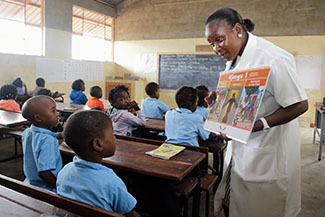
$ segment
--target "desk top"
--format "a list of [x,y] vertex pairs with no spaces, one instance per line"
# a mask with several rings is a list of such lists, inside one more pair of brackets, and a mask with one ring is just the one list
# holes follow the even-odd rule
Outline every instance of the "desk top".
[[1,185],[0,188],[0,204],[1,216],[12,217],[20,216],[29,217],[40,217],[40,215],[44,213],[51,214],[55,213],[56,214],[66,214],[71,212],[56,207],[40,200],[38,200],[5,187]]
[[66,103],[56,102],[56,107],[57,111],[67,113],[74,113],[75,111],[84,110],[90,110],[91,108],[85,105],[71,104]]
[[13,111],[1,110],[0,108],[0,125],[2,125],[8,127],[13,127],[22,125],[27,124],[30,122],[24,118],[21,113],[22,112],[17,112]]
[[146,117],[146,122],[144,126],[142,128],[154,130],[161,131],[165,131],[165,121],[164,119],[152,118]]
[[[120,139],[116,139],[116,150],[114,156],[103,159],[102,164],[113,169],[118,169],[143,174],[175,181],[180,181],[187,175],[204,159],[206,155],[200,152],[185,150],[180,153],[172,158],[168,160],[161,159],[152,157],[145,154],[145,152],[153,150],[158,146],[139,142],[131,141]],[[60,152],[70,155],[74,155],[74,153],[68,146],[64,145],[60,145]]]
[[318,112],[319,111],[321,113],[325,113],[325,110],[323,110],[320,108],[324,106],[321,102],[317,102],[313,104],[315,105],[314,106]]

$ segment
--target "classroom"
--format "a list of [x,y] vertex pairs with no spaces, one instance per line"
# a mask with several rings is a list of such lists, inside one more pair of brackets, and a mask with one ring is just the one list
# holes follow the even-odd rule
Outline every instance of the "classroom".
[[[226,61],[215,53],[210,38],[207,40],[208,31],[206,22],[209,16],[217,10],[223,8],[233,8],[245,19],[250,19],[255,25],[253,34],[274,44],[292,55],[296,66],[297,79],[306,97],[300,100],[308,100],[308,109],[296,116],[299,127],[298,135],[288,133],[288,137],[297,137],[302,147],[296,152],[300,155],[301,189],[301,211],[287,216],[310,217],[324,217],[325,199],[325,158],[324,147],[319,143],[325,139],[322,107],[325,102],[325,66],[324,62],[325,50],[325,0],[319,0],[219,0],[30,0],[0,0],[0,24],[3,28],[0,38],[0,87],[12,83],[16,78],[20,78],[27,89],[20,106],[29,98],[30,100],[36,85],[35,80],[40,77],[45,79],[45,87],[55,94],[56,110],[69,115],[62,119],[63,127],[67,117],[84,106],[70,104],[71,84],[78,79],[82,79],[85,87],[83,93],[89,100],[91,87],[97,86],[101,88],[105,110],[114,109],[108,98],[110,90],[120,84],[128,88],[130,101],[138,102],[134,109],[139,118],[138,110],[143,110],[141,103],[148,95],[144,87],[151,82],[159,83],[160,93],[159,100],[174,110],[180,107],[174,98],[181,86],[195,87],[199,85],[206,85],[210,91],[216,90],[220,72],[226,69]],[[139,134],[143,138],[124,138],[131,135],[116,135],[116,146],[115,155],[102,163],[120,175],[131,193],[137,194],[136,181],[127,181],[129,176],[133,178],[141,174],[149,177],[153,176],[152,183],[164,181],[181,182],[203,165],[211,167],[217,157],[219,163],[214,188],[220,187],[221,175],[225,176],[227,165],[227,146],[200,145],[198,149],[186,147],[185,151],[192,157],[193,164],[167,177],[163,168],[159,168],[159,162],[143,164],[141,170],[132,164],[132,156],[126,150],[129,143],[144,153],[156,146],[165,138],[165,122],[167,118],[163,122],[146,118]],[[8,187],[6,183],[17,183],[24,180],[22,149],[21,140],[22,130],[14,131],[6,129],[28,125],[19,113],[14,124],[5,123],[7,113],[0,108],[1,121],[0,126],[0,176],[0,182],[3,188],[1,198]],[[215,191],[210,185],[206,198],[199,186],[182,198],[180,216],[204,216],[225,217],[223,211],[216,212]],[[57,204],[52,204],[63,212],[72,213],[79,208],[71,209],[61,207],[63,203],[83,207],[85,216],[120,216],[115,212],[104,213],[108,210],[92,210],[83,203],[77,204],[60,197]],[[75,154],[72,150],[60,147],[63,163],[72,159]],[[50,203],[47,198],[56,196],[44,194],[44,197],[35,197],[39,201]],[[125,157],[124,165],[116,156],[122,152]],[[21,182],[15,190],[30,187]],[[36,216],[53,211],[43,208]],[[257,130],[265,132],[265,122],[262,121],[262,127]],[[170,163],[166,167],[174,168],[180,165]],[[187,197],[189,197],[189,211],[184,211],[187,207]],[[179,154],[179,161],[187,160]],[[113,128],[117,128],[112,116]],[[147,216],[148,212],[144,211],[141,216]],[[18,213],[7,213],[15,217]],[[274,90],[275,94],[284,90]],[[284,121],[275,126],[288,123]],[[152,131],[157,131],[154,138]],[[245,213],[243,217],[250,216]]]

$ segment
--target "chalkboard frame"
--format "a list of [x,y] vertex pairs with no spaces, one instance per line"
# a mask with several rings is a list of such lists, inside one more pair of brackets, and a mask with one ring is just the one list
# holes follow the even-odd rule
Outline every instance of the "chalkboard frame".
[[[217,86],[219,75],[220,72],[224,70],[226,61],[224,60],[219,56],[213,52],[163,52],[161,53],[157,53],[157,71],[158,77],[157,79],[161,89],[165,91],[173,91],[177,90],[180,86],[183,86],[183,84],[182,84],[172,88],[167,88],[163,85],[161,83],[161,65],[160,58],[161,60],[161,55],[202,55],[213,56],[213,58],[216,58],[224,62],[222,63],[223,69],[218,71],[216,81],[214,87],[214,88],[209,87],[210,91],[215,90]],[[190,86],[205,85],[209,86],[203,82],[204,83],[198,83],[194,85],[192,84],[193,85],[184,84],[185,85]]]

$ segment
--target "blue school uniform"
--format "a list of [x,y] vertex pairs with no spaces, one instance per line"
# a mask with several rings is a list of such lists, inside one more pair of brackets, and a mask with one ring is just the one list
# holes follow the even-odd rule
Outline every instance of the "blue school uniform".
[[41,178],[39,177],[38,172],[50,170],[55,177],[62,168],[62,161],[60,153],[59,148],[58,140],[56,138],[58,134],[46,129],[32,125],[23,132],[22,138],[23,154],[24,154],[23,161],[23,168],[26,178],[24,182],[55,192],[57,190],[53,188]]
[[86,104],[88,100],[85,94],[81,91],[72,90],[70,94],[69,95],[70,100],[70,104],[77,104],[84,105]]
[[135,198],[129,193],[123,181],[115,174],[113,170],[103,165],[83,160],[75,156],[72,162],[66,165],[61,171],[58,176],[57,183],[57,193],[62,196],[108,210],[122,214],[125,214],[133,210],[137,202]]
[[205,120],[206,120],[209,113],[209,110],[203,106],[198,106],[195,112],[193,113],[201,115]]
[[148,97],[144,99],[143,98],[141,105],[142,110],[143,110],[146,117],[155,118],[163,118],[163,113],[164,113],[171,109],[163,102],[155,98]]
[[199,146],[198,141],[198,135],[204,140],[208,139],[210,132],[203,129],[204,123],[203,118],[199,115],[194,113],[188,109],[184,108],[178,108],[173,110],[168,111],[165,116],[165,130],[167,138],[166,142],[168,142],[180,144],[180,143],[189,145],[194,146]]

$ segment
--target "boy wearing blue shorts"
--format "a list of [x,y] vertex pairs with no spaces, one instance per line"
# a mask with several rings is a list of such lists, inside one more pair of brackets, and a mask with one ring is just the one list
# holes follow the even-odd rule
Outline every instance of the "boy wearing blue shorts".
[[42,95],[40,96],[36,96],[31,98],[24,103],[22,110],[23,117],[32,122],[31,127],[27,128],[22,135],[23,156],[24,173],[26,177],[25,182],[51,191],[56,192],[56,178],[58,173],[62,167],[62,161],[59,149],[59,144],[57,138],[62,137],[62,134],[52,132],[50,129],[59,125],[59,114],[56,110],[56,103],[51,97]]
[[91,110],[87,111],[76,112],[68,118],[64,131],[64,137],[65,141],[77,155],[73,158],[73,162],[66,165],[61,171],[58,176],[57,183],[57,193],[62,196],[98,207],[125,215],[127,217],[140,216],[137,212],[132,210],[135,208],[137,201],[128,191],[123,181],[115,174],[113,170],[101,164],[102,158],[109,157],[115,154],[115,139],[113,135],[112,123],[109,117],[100,111]]

